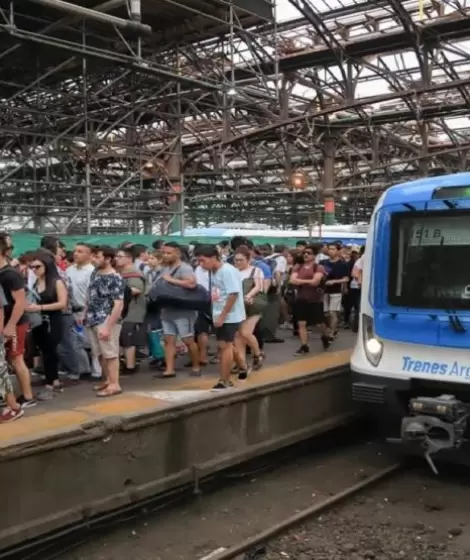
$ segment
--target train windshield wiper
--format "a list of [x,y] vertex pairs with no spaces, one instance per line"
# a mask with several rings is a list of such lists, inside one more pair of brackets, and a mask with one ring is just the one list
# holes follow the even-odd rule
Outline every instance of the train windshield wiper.
[[455,333],[460,333],[458,334],[464,333],[466,332],[466,328],[465,328],[456,312],[454,311],[444,310],[448,314],[449,322]]
[[443,199],[442,202],[450,209],[454,209],[458,207],[458,206],[457,202],[448,200],[447,199]]

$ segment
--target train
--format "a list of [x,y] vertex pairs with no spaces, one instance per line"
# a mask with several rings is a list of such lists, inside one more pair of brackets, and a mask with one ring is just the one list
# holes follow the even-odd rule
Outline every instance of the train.
[[285,242],[289,243],[293,240],[310,239],[325,242],[341,241],[345,245],[349,244],[356,245],[364,245],[367,236],[368,224],[361,224],[343,225],[339,224],[331,225],[322,225],[314,224],[310,229],[282,230],[268,227],[264,224],[232,222],[226,223],[215,224],[209,227],[193,228],[186,228],[183,232],[179,231],[172,234],[174,236],[183,236],[196,237],[202,241],[205,237],[223,239],[229,239],[235,236],[243,236],[252,239],[257,239],[260,243],[264,239],[271,242]]
[[393,186],[382,194],[373,212],[367,238],[362,270],[362,287],[359,332],[351,358],[352,397],[380,430],[387,441],[400,445],[405,453],[422,454],[436,474],[440,459],[469,463],[470,364],[470,172],[423,179]]

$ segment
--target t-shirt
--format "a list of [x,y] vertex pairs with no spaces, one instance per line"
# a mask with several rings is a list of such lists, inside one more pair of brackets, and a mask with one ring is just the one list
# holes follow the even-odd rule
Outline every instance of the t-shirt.
[[[328,275],[328,280],[339,280],[346,277],[349,277],[349,268],[348,263],[341,259],[333,262],[332,260],[324,261],[322,264],[326,270]],[[330,285],[325,286],[325,293],[330,294],[337,294],[342,292],[342,284],[338,284]]]
[[159,267],[155,269],[151,269],[149,266],[148,269],[146,273],[145,272],[146,288],[147,295],[149,291],[152,286],[155,282],[160,276],[161,275],[162,267]]
[[[297,287],[297,299],[303,301],[310,303],[319,303],[323,301],[323,293],[318,286],[302,285]],[[304,264],[295,266],[293,272],[297,274],[299,279],[304,280],[313,280],[314,275],[318,273],[326,274],[326,271],[322,265],[315,264],[312,266],[308,266]]]
[[243,322],[246,318],[241,275],[237,269],[228,263],[224,263],[217,271],[212,274],[211,291],[213,319],[217,319],[220,316],[225,306],[230,295],[237,294],[237,298],[226,318],[225,322],[231,324],[237,324]]
[[124,282],[120,275],[115,272],[107,274],[101,274],[97,272],[92,275],[88,289],[86,322],[87,326],[94,326],[102,324],[110,315],[113,309],[115,300],[124,300]]
[[134,266],[122,272],[124,277],[126,274],[139,275],[139,277],[127,278],[122,278],[131,290],[133,288],[139,291],[139,295],[134,296],[130,299],[127,313],[123,321],[126,323],[135,323],[139,324],[144,322],[147,308],[145,290],[145,280],[141,271]]
[[287,272],[287,259],[282,255],[278,255],[274,257],[275,261],[275,268],[274,273],[279,273],[283,275]]
[[286,279],[287,273],[287,259],[282,255],[277,255],[275,256],[274,257],[275,263],[275,267],[274,272],[276,275],[279,274],[281,279],[280,281],[281,285],[283,285]]
[[272,270],[270,266],[266,262],[259,258],[254,258],[252,262],[253,265],[261,269],[266,280],[272,280]]
[[[3,290],[0,285],[0,308],[3,310],[7,303],[7,301]],[[0,342],[3,342],[4,338],[3,339],[3,334],[4,333],[0,334]],[[5,323],[1,324],[0,322],[0,326],[3,330],[4,324]],[[0,347],[0,353],[3,351]]]
[[144,278],[147,274],[150,268],[149,267],[145,262],[139,259],[135,259],[134,264],[136,269],[140,271],[144,276]]
[[256,278],[263,280],[264,276],[263,272],[260,268],[253,265],[254,266],[250,266],[243,270],[239,270],[239,273],[241,277],[242,281],[247,279],[251,277]]
[[[11,317],[14,305],[14,301],[12,293],[21,290],[25,290],[25,281],[22,275],[17,271],[8,265],[0,269],[0,285],[3,290],[5,298],[7,303],[4,307],[5,325],[7,324]],[[24,314],[19,318],[18,324],[22,324],[26,322],[28,317]]]
[[319,264],[324,261],[329,260],[329,258],[327,255],[322,252],[321,252],[316,256],[315,261],[318,265]]
[[0,306],[2,309],[7,305],[7,301],[5,295],[5,294],[2,287],[0,285]]
[[[360,257],[354,264],[352,271],[355,273],[360,271],[362,270],[363,262],[363,257]],[[356,278],[353,277],[350,285],[351,289],[359,289],[360,285]]]
[[[184,280],[195,276],[193,268],[188,263],[182,262],[180,264],[172,267],[167,266],[162,268],[162,276],[168,275],[178,280]],[[165,307],[161,313],[162,320],[166,318],[173,320],[180,318],[193,317],[197,313],[193,310],[189,310],[169,308]]]
[[71,286],[73,307],[77,307],[84,308],[86,304],[86,299],[91,276],[95,269],[95,267],[91,264],[87,264],[81,267],[74,264],[67,269],[66,274]]
[[196,281],[198,285],[202,285],[205,289],[209,291],[210,282],[210,278],[209,271],[205,270],[202,266],[197,266],[195,270]]
[[27,283],[26,281],[27,288],[30,292],[36,282],[37,278],[33,271],[32,270],[28,268],[27,275]]

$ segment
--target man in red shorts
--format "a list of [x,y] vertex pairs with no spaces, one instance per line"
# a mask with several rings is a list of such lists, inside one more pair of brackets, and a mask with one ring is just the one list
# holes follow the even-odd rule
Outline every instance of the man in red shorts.
[[8,360],[17,376],[22,394],[17,400],[23,409],[36,405],[32,391],[30,374],[24,360],[25,344],[26,335],[29,328],[27,318],[24,313],[26,304],[25,283],[20,273],[10,266],[8,259],[8,254],[11,248],[11,240],[8,235],[1,233],[0,238],[0,285],[3,289],[7,303],[4,309],[4,329],[3,333]]

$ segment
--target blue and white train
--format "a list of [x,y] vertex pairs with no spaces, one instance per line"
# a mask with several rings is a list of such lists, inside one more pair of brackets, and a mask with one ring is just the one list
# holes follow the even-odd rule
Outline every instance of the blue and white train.
[[278,239],[280,244],[285,240],[315,239],[325,242],[329,242],[340,241],[344,244],[359,245],[363,245],[365,241],[368,228],[367,224],[342,225],[338,224],[334,225],[314,225],[309,229],[283,230],[267,227],[263,224],[247,223],[240,223],[227,223],[215,224],[209,227],[199,228],[188,228],[183,232],[179,231],[171,234],[173,236],[181,236],[196,237],[199,239],[206,237],[222,239],[229,239],[235,236],[240,236],[258,239],[267,238],[273,241]]
[[360,329],[351,360],[353,380],[353,398],[362,404],[387,434],[388,439],[399,443],[412,452],[420,449],[436,473],[434,458],[464,457],[468,451],[470,399],[470,172],[445,176],[428,178],[392,187],[383,194],[374,211],[368,234],[363,265]]

